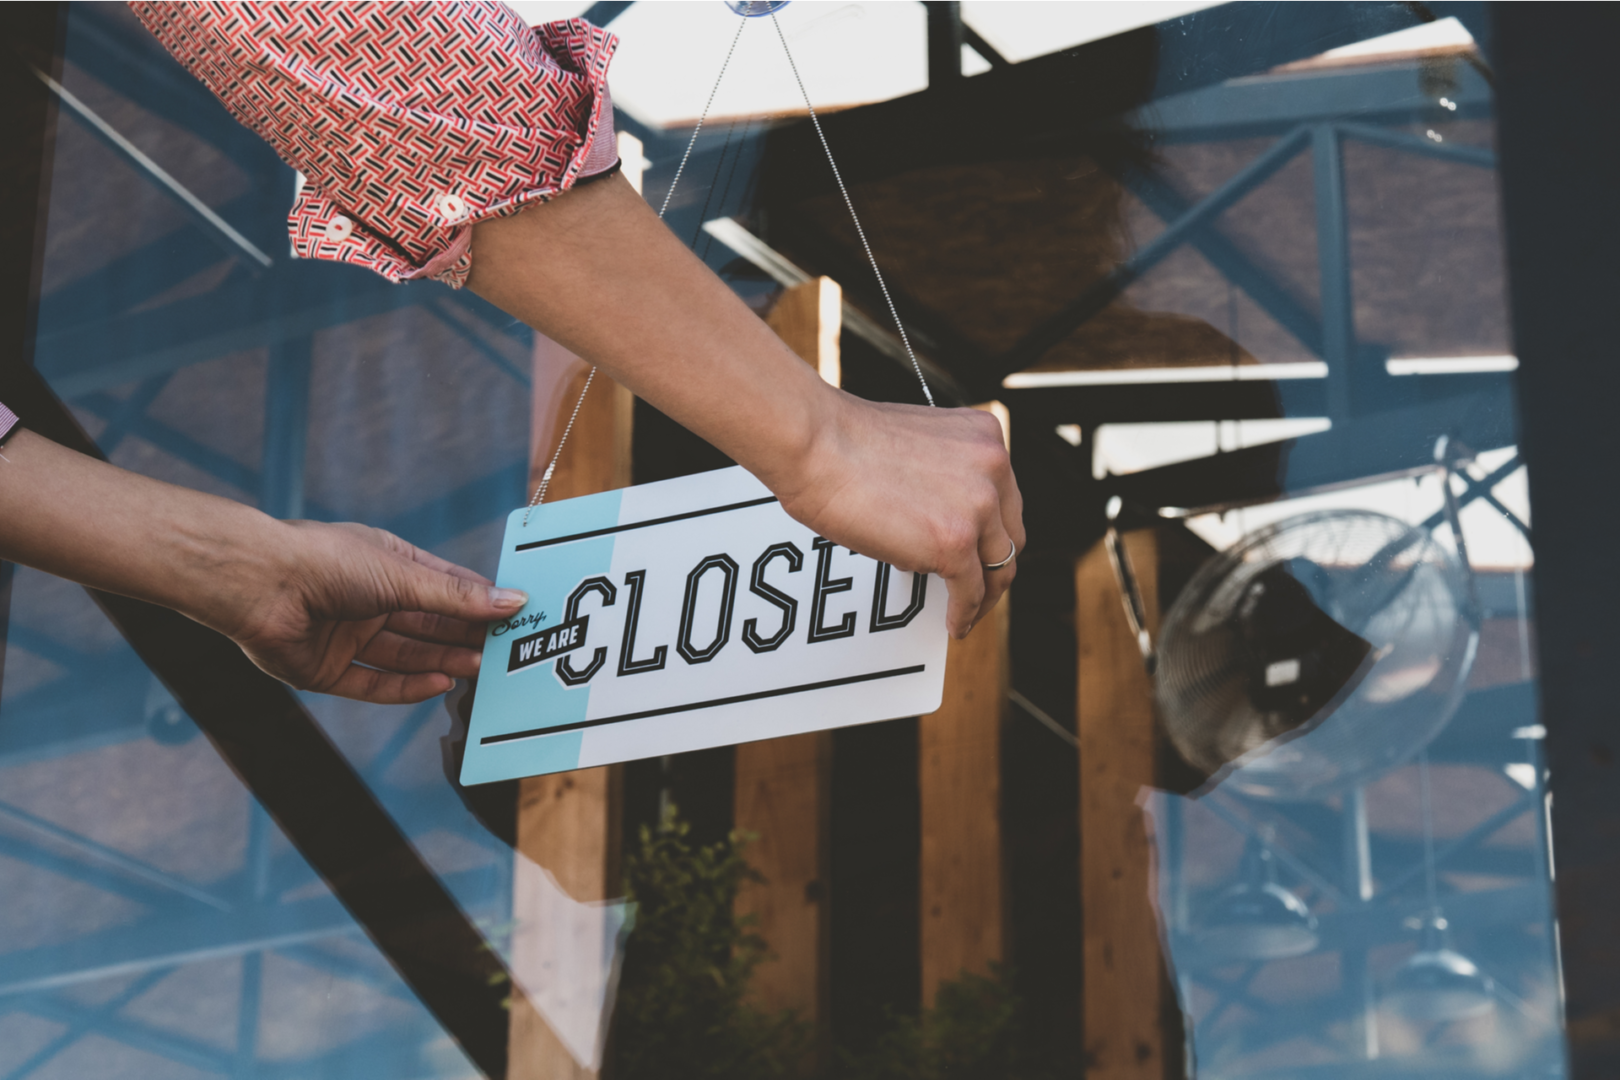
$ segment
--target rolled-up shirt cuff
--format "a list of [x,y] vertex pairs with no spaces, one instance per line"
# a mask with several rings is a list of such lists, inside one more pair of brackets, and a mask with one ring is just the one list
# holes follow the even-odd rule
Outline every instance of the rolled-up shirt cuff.
[[0,444],[3,444],[19,425],[20,421],[16,414],[6,407],[4,403],[0,403]]

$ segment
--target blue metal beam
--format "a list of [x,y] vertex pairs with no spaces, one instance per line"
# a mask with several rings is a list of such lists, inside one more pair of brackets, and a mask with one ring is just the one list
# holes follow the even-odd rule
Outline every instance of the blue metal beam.
[[1477,71],[1460,62],[1456,68],[1457,85],[1449,96],[1459,105],[1455,112],[1442,107],[1435,96],[1425,91],[1421,72],[1428,61],[1229,81],[1158,100],[1124,117],[1127,124],[1171,142],[1205,142],[1276,134],[1303,124],[1349,120],[1375,125],[1488,117],[1494,108],[1491,88]]
[[87,1017],[84,1008],[42,994],[19,1003],[22,1010],[71,1026],[82,1024],[95,1032],[137,1049],[161,1056],[193,1068],[216,1074],[229,1072],[231,1058],[215,1048],[188,1038],[113,1014],[102,1013],[96,1009],[94,1017]]
[[[129,432],[248,495],[261,491],[261,473],[161,422],[142,415],[127,420]],[[93,393],[79,398],[75,403],[98,415],[109,417],[119,416],[123,404],[106,393]]]
[[[1226,278],[1258,304],[1267,314],[1316,356],[1323,356],[1322,322],[1294,294],[1265,271],[1214,223],[1210,222],[1193,231],[1187,241]],[[1128,170],[1118,177],[1154,214],[1167,224],[1181,219],[1193,209],[1195,204],[1177,191],[1161,176],[1145,170]]]
[[1047,352],[1113,301],[1121,292],[1189,240],[1195,232],[1277,172],[1310,143],[1310,131],[1300,128],[1284,136],[1204,199],[1173,221],[1157,236],[1059,312],[1028,333],[998,361],[998,367],[1006,372],[1021,371],[1038,362]]
[[1348,223],[1345,199],[1342,147],[1338,133],[1331,124],[1319,124],[1311,132],[1312,164],[1315,200],[1315,219],[1323,326],[1322,355],[1328,366],[1328,416],[1341,423],[1351,415],[1353,404],[1351,363],[1356,353]]
[[241,260],[250,272],[256,274],[269,268],[275,260],[243,234],[88,105],[53,77],[35,69],[35,74],[61,101],[68,113],[169,199],[214,243],[226,254]]
[[199,912],[193,908],[166,912],[129,927],[112,927],[65,942],[8,952],[0,980],[0,997],[55,989],[105,978],[131,975],[200,961],[227,958],[335,936],[360,936],[361,930],[334,896],[324,896],[308,900],[221,912]]
[[1397,130],[1352,122],[1341,122],[1334,125],[1341,134],[1365,143],[1416,155],[1493,170],[1496,165],[1496,155],[1488,148],[1456,143],[1439,142],[1429,138],[1420,138]]
[[70,399],[234,353],[256,348],[415,304],[432,285],[394,286],[366,269],[311,260],[293,265],[283,262],[256,281],[241,276],[204,295],[86,327],[70,326],[48,330],[36,339],[36,365],[58,395]]
[[440,323],[450,328],[477,353],[526,389],[532,387],[532,379],[528,371],[520,368],[471,329],[457,313],[467,310],[451,303],[445,298],[440,297],[422,305],[422,309],[434,315]]
[[112,1017],[127,1004],[144,993],[167,975],[167,971],[155,971],[142,976],[108,1000],[82,1012],[69,1022],[63,1031],[5,1075],[1,1080],[23,1080],[85,1035],[91,1033],[107,1019]]
[[312,338],[308,335],[280,339],[270,346],[266,374],[260,508],[272,517],[284,519],[305,517],[304,491],[312,368]]
[[[219,250],[195,229],[181,227],[62,285],[40,299],[36,325],[38,333],[49,335],[69,328],[83,331],[114,318],[224,261]],[[241,216],[255,199],[247,197],[228,203],[221,211],[234,211],[233,216]],[[244,273],[233,266],[230,273]]]
[[[28,723],[0,723],[0,761],[10,768],[146,736],[143,702],[152,674],[131,651],[116,647],[105,654],[95,656],[89,666],[70,668],[70,675],[6,700],[6,715],[27,716]],[[95,679],[85,679],[82,672],[94,671]]]
[[165,373],[143,381],[117,408],[107,419],[107,423],[97,438],[97,444],[105,455],[110,458],[124,438],[143,417],[150,406],[168,385],[174,373]]
[[114,91],[140,104],[141,108],[207,140],[209,144],[253,176],[278,167],[279,159],[263,140],[233,118],[213,94],[180,66],[152,36],[143,32],[130,33],[127,27],[95,4],[71,6],[67,22],[66,57]]
[[80,882],[107,893],[154,907],[161,907],[168,897],[156,889],[133,881],[106,868],[90,866],[81,861],[49,851],[39,845],[0,833],[0,856],[40,869],[68,880]]
[[[0,954],[0,999],[55,990],[107,978],[125,977],[196,962],[236,957],[252,952],[273,951],[338,937],[361,939],[364,932],[333,895],[324,895],[303,900],[247,906],[228,912],[166,906],[151,917],[130,925],[109,927],[68,941]],[[477,870],[437,875],[446,888],[455,888],[479,876]]]
[[243,955],[241,962],[238,1018],[234,1053],[230,1068],[231,1075],[239,1080],[251,1080],[255,1075],[255,1065],[258,1054],[258,1037],[261,1018],[261,1001],[263,989],[263,953],[254,952]]
[[404,511],[384,521],[380,526],[420,547],[431,548],[504,514],[524,502],[528,473],[527,459],[518,459],[409,510]]
[[606,27],[633,4],[633,0],[596,0],[582,13],[580,17],[599,27]]
[[26,626],[14,624],[9,628],[8,643],[17,646],[58,666],[74,669],[81,669],[93,663],[96,659],[93,655],[62,644]]
[[176,895],[221,911],[232,911],[232,904],[209,891],[128,854],[79,834],[21,808],[0,801],[0,817],[46,837],[56,844],[74,851],[80,859],[103,864],[119,872]]

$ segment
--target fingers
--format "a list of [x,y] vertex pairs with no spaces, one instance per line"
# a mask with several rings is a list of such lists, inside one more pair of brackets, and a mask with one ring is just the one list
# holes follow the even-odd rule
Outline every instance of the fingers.
[[993,473],[997,493],[998,518],[988,523],[981,541],[981,560],[986,566],[1001,562],[1011,553],[1015,560],[999,570],[984,569],[985,593],[975,620],[981,619],[993,609],[1010,586],[1017,573],[1016,557],[1024,551],[1027,537],[1022,520],[1023,500],[1004,445],[998,464]]
[[476,649],[428,643],[385,630],[376,634],[362,646],[355,659],[324,692],[338,696],[380,704],[407,704],[419,702],[447,692],[458,678],[469,678],[477,675],[481,656]]
[[332,526],[375,547],[379,547],[427,568],[469,581],[487,585],[493,584],[488,578],[416,546],[386,530],[351,522],[344,522]]
[[941,571],[949,591],[947,610],[947,627],[952,637],[964,638],[977,620],[985,597],[986,576],[976,552],[976,537],[969,540],[967,544],[955,543],[948,545],[947,551],[951,552],[950,560]]
[[[956,575],[947,577],[950,594],[947,616],[948,629],[955,638],[965,638],[977,623],[994,608],[1016,575],[1016,561],[993,571],[988,567],[1016,553],[1017,545],[998,520],[993,520],[986,526],[985,537],[979,541],[972,565],[964,563]],[[992,551],[996,553],[987,557],[985,553]]]
[[512,616],[529,601],[527,595],[520,591],[490,585],[483,580],[457,576],[413,562],[400,561],[395,564],[392,575],[396,597],[391,609],[396,612],[422,612],[474,623],[481,623]]
[[379,704],[414,704],[445,693],[455,684],[451,677],[441,672],[404,674],[351,665],[325,692],[337,696]]
[[494,584],[489,579],[476,572],[449,561],[413,545],[409,545],[409,558],[419,565],[471,582],[488,586]]
[[385,631],[369,639],[355,657],[361,663],[397,673],[421,673],[440,672],[455,678],[470,678],[478,673],[481,653],[475,649],[424,642]]
[[386,627],[389,631],[422,641],[476,648],[481,648],[484,638],[484,625],[422,612],[396,612],[388,617]]

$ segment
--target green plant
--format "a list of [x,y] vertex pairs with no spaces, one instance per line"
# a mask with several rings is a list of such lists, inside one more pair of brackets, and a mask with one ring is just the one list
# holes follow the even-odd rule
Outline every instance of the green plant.
[[862,1054],[840,1053],[837,1080],[1040,1080],[1048,1075],[1021,1052],[1020,1027],[1022,1004],[1011,988],[1003,970],[995,966],[990,976],[967,973],[939,985],[934,1006],[917,1016],[892,1016],[892,1026],[869,1052]]
[[618,1080],[764,1080],[808,1074],[812,1032],[793,1013],[767,1014],[746,1001],[750,976],[769,953],[765,942],[733,908],[738,889],[746,881],[759,879],[741,854],[749,839],[735,832],[723,843],[696,847],[689,838],[689,827],[670,805],[655,828],[641,827],[638,846],[625,857],[626,894],[638,905],[637,924],[629,940],[613,1021],[612,1075]]

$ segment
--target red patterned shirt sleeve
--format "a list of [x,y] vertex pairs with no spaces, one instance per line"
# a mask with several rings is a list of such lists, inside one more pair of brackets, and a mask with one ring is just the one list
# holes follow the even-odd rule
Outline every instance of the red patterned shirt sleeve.
[[0,401],[0,442],[4,441],[18,425],[20,419]]
[[470,269],[471,222],[515,213],[531,202],[548,199],[617,162],[606,73],[618,39],[580,18],[531,28],[505,4],[404,2],[184,3],[132,0],[130,7],[166,48],[306,180],[288,218],[293,247],[300,257],[340,260],[368,267],[395,282],[428,275],[460,288]]

